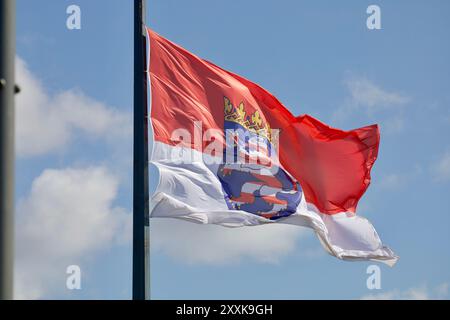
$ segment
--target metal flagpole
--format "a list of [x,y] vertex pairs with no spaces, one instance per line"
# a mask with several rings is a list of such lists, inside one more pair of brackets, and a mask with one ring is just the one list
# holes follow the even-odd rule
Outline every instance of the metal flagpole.
[[15,43],[15,1],[5,0],[0,0],[0,112],[0,299],[4,300],[13,298],[13,232],[14,226],[13,222],[14,216],[14,118],[14,94],[16,89],[14,75]]
[[145,21],[146,11],[146,0],[134,0],[134,119],[133,170],[133,285],[133,300],[142,300],[150,298],[149,241],[149,201],[148,178],[148,125],[147,102],[147,58]]

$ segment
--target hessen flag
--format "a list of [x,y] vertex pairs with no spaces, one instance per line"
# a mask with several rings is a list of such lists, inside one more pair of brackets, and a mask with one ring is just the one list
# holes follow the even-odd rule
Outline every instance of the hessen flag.
[[398,258],[389,247],[384,246],[371,223],[356,214],[357,204],[370,183],[370,171],[377,157],[380,136],[377,124],[349,131],[332,128],[308,115],[295,116],[271,94],[258,85],[196,56],[147,28],[150,45],[151,119],[154,139],[151,161],[158,169],[160,174],[159,184],[151,200],[151,217],[171,217],[204,224],[215,224],[231,227],[252,226],[275,223],[283,223],[309,227],[315,231],[325,249],[337,258],[347,260],[378,260],[393,266]]

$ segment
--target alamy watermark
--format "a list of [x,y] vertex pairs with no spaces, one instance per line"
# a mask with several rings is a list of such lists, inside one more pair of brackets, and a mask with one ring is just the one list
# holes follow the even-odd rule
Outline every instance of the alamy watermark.
[[366,13],[370,15],[369,16],[366,21],[366,25],[369,30],[380,30],[381,28],[381,10],[379,6],[377,5],[371,5],[367,7]]
[[[200,121],[193,121],[193,130],[182,128],[175,129],[171,134],[170,140],[176,146],[172,150],[171,159],[177,163],[190,163],[201,160],[207,164],[256,164],[270,167],[275,164],[278,164],[279,154],[279,129],[270,129],[265,135],[237,128],[218,129],[212,128],[203,131],[203,123]],[[198,154],[201,154],[202,159],[198,159]]]
[[369,290],[372,290],[377,289],[377,290],[381,289],[381,270],[379,266],[375,265],[369,265],[366,270],[366,273],[370,275],[369,276],[366,281],[366,285]]
[[71,265],[67,267],[66,272],[69,275],[66,280],[66,288],[69,290],[81,290],[81,268],[77,265]]
[[72,30],[80,30],[81,28],[81,8],[77,5],[72,4],[74,5],[69,5],[66,10],[66,12],[69,16],[67,17],[66,24],[67,29]]

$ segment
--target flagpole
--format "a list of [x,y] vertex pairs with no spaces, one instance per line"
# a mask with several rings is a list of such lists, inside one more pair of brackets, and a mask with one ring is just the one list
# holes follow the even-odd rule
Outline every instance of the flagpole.
[[13,251],[14,209],[14,101],[15,86],[14,71],[15,47],[15,1],[5,0],[0,0],[0,112],[0,300],[8,300],[13,298],[13,263],[14,255]]
[[146,0],[134,0],[134,132],[133,155],[133,273],[132,292],[133,300],[142,300],[150,298],[150,272],[149,249],[149,203],[148,180],[148,121],[147,106],[146,39],[145,20],[146,12]]

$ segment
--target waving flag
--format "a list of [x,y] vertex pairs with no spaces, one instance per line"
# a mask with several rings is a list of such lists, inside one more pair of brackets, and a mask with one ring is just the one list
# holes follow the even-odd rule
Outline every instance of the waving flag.
[[159,169],[160,181],[152,200],[151,217],[172,217],[205,224],[216,224],[230,227],[251,226],[274,223],[284,223],[310,227],[315,231],[327,251],[338,258],[348,260],[378,260],[393,266],[398,257],[383,244],[369,221],[356,215],[357,204],[370,183],[370,171],[377,157],[379,142],[378,125],[347,131],[332,128],[307,115],[295,116],[271,94],[256,84],[196,56],[148,29],[150,44],[151,117],[154,139],[151,160]]

